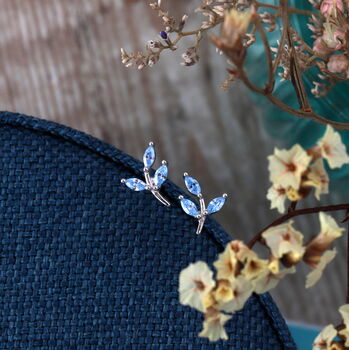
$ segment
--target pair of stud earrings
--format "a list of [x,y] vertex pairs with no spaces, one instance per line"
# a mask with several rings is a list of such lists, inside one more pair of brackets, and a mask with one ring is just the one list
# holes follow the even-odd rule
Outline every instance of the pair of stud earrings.
[[[151,169],[155,161],[156,155],[153,141],[150,142],[148,147],[145,151],[143,156],[144,172],[144,177],[145,181],[136,178],[122,179],[121,182],[123,183],[129,188],[134,191],[140,191],[147,190],[151,192],[157,200],[159,200],[164,206],[170,206],[170,204],[160,193],[161,187],[168,177],[168,166],[166,161],[162,161],[162,165],[156,170],[153,176],[151,174]],[[207,216],[217,212],[223,207],[228,194],[224,194],[220,197],[215,198],[209,202],[208,206],[206,207],[205,201],[201,192],[201,187],[198,181],[192,177],[189,176],[188,173],[184,173],[184,182],[189,192],[197,196],[200,206],[200,210],[192,200],[184,198],[183,196],[179,196],[181,206],[185,213],[197,219],[198,223],[196,234],[200,234],[201,233]]]

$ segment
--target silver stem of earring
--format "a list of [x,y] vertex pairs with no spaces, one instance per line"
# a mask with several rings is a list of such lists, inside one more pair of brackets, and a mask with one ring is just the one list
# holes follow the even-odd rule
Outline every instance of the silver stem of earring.
[[201,233],[205,222],[207,213],[206,212],[206,208],[204,199],[201,193],[198,196],[200,204],[200,217],[196,233],[198,235]]
[[149,173],[149,169],[145,167],[144,171],[144,175],[147,185],[148,185],[151,192],[157,200],[158,199],[163,205],[167,206],[170,206],[170,204],[159,192],[156,188]]

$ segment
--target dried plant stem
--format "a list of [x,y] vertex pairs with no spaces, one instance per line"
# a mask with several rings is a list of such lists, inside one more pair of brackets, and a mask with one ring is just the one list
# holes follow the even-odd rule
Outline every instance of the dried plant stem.
[[266,51],[268,70],[268,82],[265,88],[266,92],[272,92],[274,87],[275,81],[273,71],[274,71],[273,66],[272,54],[271,49],[269,45],[267,36],[265,32],[265,30],[258,16],[255,23],[256,27],[256,28],[260,34],[264,47],[265,53]]
[[[271,227],[279,225],[294,217],[302,215],[312,214],[322,212],[330,212],[343,210],[347,210],[349,213],[349,203],[347,204],[342,204],[325,206],[321,206],[315,207],[296,210],[291,210],[286,214],[282,216],[264,228],[259,232],[249,241],[248,246],[251,249],[262,237],[263,232]],[[349,264],[349,258],[348,261]]]
[[253,91],[264,96],[271,102],[276,106],[289,113],[305,119],[311,119],[321,124],[326,125],[330,125],[338,129],[345,130],[349,130],[349,123],[343,123],[329,120],[319,115],[313,111],[304,111],[293,108],[289,106],[276,97],[270,92],[266,91],[266,89],[261,88],[257,86],[251,82],[246,74],[245,70],[240,67],[239,73],[239,77],[248,88]]

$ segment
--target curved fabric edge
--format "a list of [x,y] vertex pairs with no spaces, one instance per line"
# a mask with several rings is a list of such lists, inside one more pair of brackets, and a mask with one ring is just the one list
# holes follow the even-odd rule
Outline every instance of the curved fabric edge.
[[[8,125],[14,127],[19,127],[61,138],[102,156],[107,159],[116,162],[132,169],[137,176],[143,175],[143,163],[122,151],[88,134],[58,123],[18,113],[4,111],[0,111],[0,125]],[[275,332],[284,345],[286,350],[295,350],[296,346],[292,338],[288,328],[277,307],[268,293],[261,295],[255,294],[256,298],[269,317]],[[217,222],[208,216],[205,226],[205,230],[223,247],[232,239]],[[173,200],[177,199],[179,195],[186,195],[179,187],[169,180],[163,185],[164,193]]]

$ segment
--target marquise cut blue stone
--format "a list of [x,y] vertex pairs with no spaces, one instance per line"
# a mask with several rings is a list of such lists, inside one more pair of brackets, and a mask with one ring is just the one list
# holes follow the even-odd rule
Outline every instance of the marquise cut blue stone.
[[155,173],[154,178],[154,183],[156,186],[160,186],[166,181],[168,174],[168,169],[167,165],[163,164],[165,165],[160,166]]
[[155,161],[155,150],[153,146],[149,146],[146,150],[143,156],[143,162],[145,167],[150,168],[151,168]]
[[207,211],[210,215],[211,214],[219,211],[223,206],[225,202],[226,198],[222,197],[219,197],[214,199],[208,204]]
[[197,180],[189,176],[185,176],[185,183],[188,190],[190,192],[195,195],[197,195],[201,193],[201,188]]
[[187,199],[182,199],[181,201],[181,205],[184,211],[189,215],[195,217],[200,214],[195,204],[191,200]]
[[140,180],[136,178],[130,178],[125,181],[126,186],[130,188],[131,190],[136,191],[141,191],[146,189],[146,183],[141,180]]

